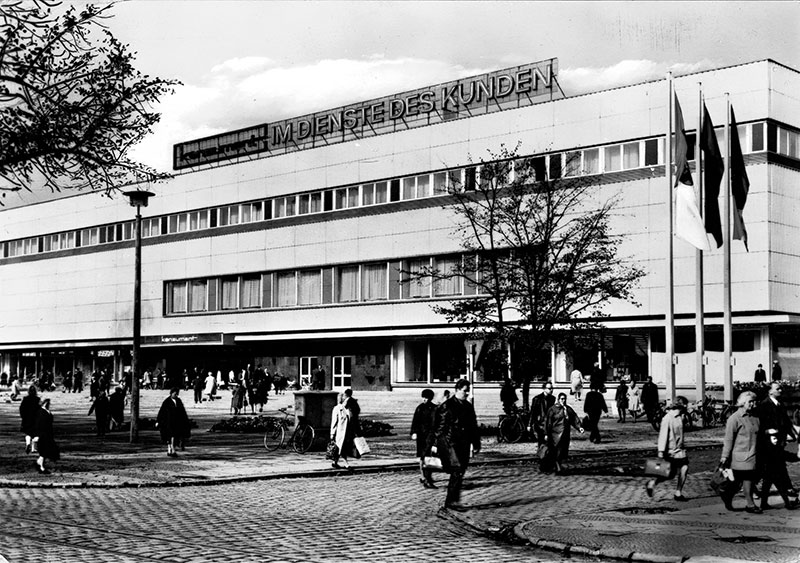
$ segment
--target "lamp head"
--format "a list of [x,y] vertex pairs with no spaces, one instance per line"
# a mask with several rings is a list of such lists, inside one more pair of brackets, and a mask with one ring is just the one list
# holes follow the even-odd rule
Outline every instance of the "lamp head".
[[154,193],[146,190],[133,190],[122,193],[130,199],[129,200],[130,205],[134,207],[147,207],[148,205],[149,198],[154,196]]

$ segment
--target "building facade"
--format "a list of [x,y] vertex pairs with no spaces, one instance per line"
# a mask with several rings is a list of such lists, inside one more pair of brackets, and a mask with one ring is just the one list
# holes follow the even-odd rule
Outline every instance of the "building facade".
[[[470,186],[480,178],[480,160],[504,147],[519,146],[519,155],[539,159],[548,178],[591,176],[598,200],[620,197],[611,230],[624,236],[621,254],[647,271],[630,303],[608,303],[601,330],[579,350],[543,352],[529,375],[566,384],[573,367],[587,372],[596,361],[609,380],[623,377],[665,379],[665,274],[668,227],[665,146],[669,97],[664,79],[572,97],[559,91],[555,59],[176,145],[174,150],[175,178],[163,184],[142,187],[157,192],[142,215],[142,352],[144,366],[172,372],[195,369],[227,372],[261,364],[266,370],[305,382],[319,364],[327,371],[327,387],[369,390],[442,385],[470,375],[477,385],[497,386],[501,375],[484,368],[476,342],[431,309],[438,302],[470,298],[472,289],[457,279],[403,284],[403,273],[430,266],[444,271],[465,258],[457,238],[448,185]],[[8,373],[107,369],[119,374],[130,364],[134,274],[133,211],[123,199],[83,192],[40,203],[0,210],[0,369]],[[736,240],[732,248],[732,283],[734,380],[750,380],[757,365],[779,360],[786,377],[797,378],[800,368],[800,169],[800,73],[777,62],[766,60],[674,78],[690,138],[696,131],[698,81],[720,138],[724,137],[725,92],[735,108],[751,188],[744,214],[749,236],[749,252]],[[694,389],[694,248],[676,238],[674,246],[677,386]],[[722,384],[722,249],[705,254],[706,382]]]

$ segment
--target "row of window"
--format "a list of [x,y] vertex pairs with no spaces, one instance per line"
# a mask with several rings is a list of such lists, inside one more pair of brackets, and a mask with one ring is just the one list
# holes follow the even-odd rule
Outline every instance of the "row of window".
[[[193,211],[142,220],[142,234],[145,238],[288,217],[334,211],[444,195],[450,190],[472,190],[478,182],[487,181],[480,165],[392,179]],[[574,151],[522,158],[508,163],[505,171],[511,181],[523,166],[526,176],[533,181],[606,173],[664,164],[664,141],[663,137]],[[17,240],[2,243],[2,257],[6,258],[130,240],[134,237],[132,220],[122,223]],[[738,126],[744,153],[765,151],[765,122]],[[770,129],[775,131],[776,149],[780,154],[800,158],[800,133],[779,127]],[[720,146],[724,146],[724,128],[717,129]],[[689,147],[693,151],[693,135],[689,135]]]
[[[463,257],[456,255],[434,257],[286,271],[172,281],[166,283],[166,314],[170,315],[202,312],[312,306],[339,303],[375,302],[388,300],[451,297],[475,292],[475,288],[462,282],[462,276],[444,277],[462,270]],[[435,279],[430,276],[430,272],[439,272]]]

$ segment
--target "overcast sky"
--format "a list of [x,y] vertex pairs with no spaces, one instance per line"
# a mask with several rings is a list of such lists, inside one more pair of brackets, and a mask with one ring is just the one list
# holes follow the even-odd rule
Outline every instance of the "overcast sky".
[[138,53],[136,66],[146,74],[179,80],[184,84],[161,103],[162,120],[152,137],[136,149],[135,157],[160,169],[170,169],[172,144],[216,133],[303,114],[480,73],[554,57],[559,58],[559,79],[566,96],[663,77],[669,68],[677,75],[707,68],[731,65],[769,58],[800,70],[800,4],[796,2],[353,2],[182,1],[130,0],[116,6],[109,25],[113,33]]

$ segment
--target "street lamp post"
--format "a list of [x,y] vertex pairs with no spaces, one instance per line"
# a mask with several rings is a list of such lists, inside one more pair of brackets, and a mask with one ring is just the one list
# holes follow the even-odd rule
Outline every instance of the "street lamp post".
[[130,205],[136,207],[135,226],[135,269],[134,292],[133,327],[132,363],[131,370],[131,389],[130,442],[135,444],[138,440],[139,402],[139,363],[141,331],[141,207],[147,207],[149,198],[155,195],[151,192],[143,190],[131,190],[123,193],[129,200]]

